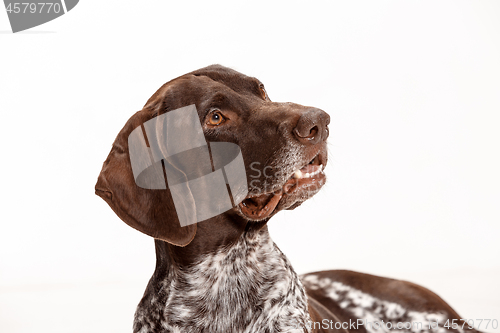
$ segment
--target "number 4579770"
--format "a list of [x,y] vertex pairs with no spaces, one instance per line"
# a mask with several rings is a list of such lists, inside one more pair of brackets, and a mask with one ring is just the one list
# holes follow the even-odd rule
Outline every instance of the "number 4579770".
[[61,5],[58,3],[9,3],[6,9],[8,13],[22,14],[49,13],[52,11],[54,13],[60,13],[61,9]]
[[450,320],[448,319],[443,326],[449,329],[458,329],[459,327],[463,329],[465,328],[468,329],[482,329],[480,328],[488,329],[488,327],[495,329],[499,328],[498,327],[498,319],[492,319],[456,319]]

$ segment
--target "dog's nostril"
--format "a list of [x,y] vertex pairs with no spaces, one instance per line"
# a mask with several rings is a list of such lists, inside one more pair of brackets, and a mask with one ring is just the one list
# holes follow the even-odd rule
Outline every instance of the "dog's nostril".
[[314,139],[317,135],[319,131],[319,130],[318,126],[314,126],[310,128],[306,127],[300,128],[296,127],[294,130],[295,135],[301,139]]
[[315,126],[312,128],[311,129],[308,136],[305,138],[314,138],[318,132],[318,126]]

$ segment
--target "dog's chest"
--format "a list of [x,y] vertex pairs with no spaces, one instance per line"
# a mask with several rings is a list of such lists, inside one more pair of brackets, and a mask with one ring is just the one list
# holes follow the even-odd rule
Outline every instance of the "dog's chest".
[[148,304],[141,304],[137,310],[134,331],[142,333],[157,332],[243,332],[251,333],[268,332],[304,332],[303,328],[310,319],[307,308],[307,299],[300,281],[287,259],[266,234],[254,234],[243,237],[234,245],[206,256],[196,264],[184,270],[171,270],[169,278],[162,282],[160,293],[152,296]]

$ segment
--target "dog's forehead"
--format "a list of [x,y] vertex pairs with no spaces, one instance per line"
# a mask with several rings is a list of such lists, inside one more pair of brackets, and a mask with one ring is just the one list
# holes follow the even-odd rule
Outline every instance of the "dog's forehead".
[[248,77],[243,77],[235,80],[225,77],[216,79],[203,75],[197,75],[187,74],[172,81],[165,89],[161,96],[164,106],[167,101],[170,105],[169,109],[195,103],[200,112],[211,107],[226,107],[240,109],[245,109],[252,108],[264,101],[261,91],[259,87],[260,83],[258,80]]
[[233,81],[240,81],[245,80],[254,83],[259,81],[256,78],[248,76],[244,74],[230,68],[219,65],[214,65],[210,66],[188,73],[196,76],[205,76],[210,78],[216,81],[220,81],[224,82],[229,83]]
[[212,65],[187,74],[185,76],[192,76],[205,80],[201,81],[208,85],[211,80],[213,82],[215,87],[219,84],[223,85],[237,92],[243,93],[248,92],[259,94],[259,88],[264,85],[258,79],[251,77],[229,68],[218,65]]
[[168,93],[164,95],[171,102],[183,104],[195,104],[199,107],[203,108],[211,106],[215,107],[228,106],[235,106],[243,103],[249,105],[254,103],[256,99],[260,99],[259,92],[252,85],[236,84],[232,81],[213,80],[212,78],[205,76],[199,76],[187,75],[173,81],[167,89]]

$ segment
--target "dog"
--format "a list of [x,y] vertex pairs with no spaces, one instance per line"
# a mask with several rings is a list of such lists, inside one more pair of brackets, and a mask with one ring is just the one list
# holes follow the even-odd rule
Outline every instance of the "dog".
[[[318,192],[325,182],[324,167],[327,163],[327,146],[329,115],[320,109],[291,103],[271,102],[262,82],[220,65],[212,65],[181,76],[168,82],[155,92],[142,109],[130,118],[118,135],[104,164],[95,187],[96,194],[105,200],[118,216],[130,226],[154,238],[157,261],[155,271],[137,308],[132,330],[137,333],[181,332],[186,333],[205,332],[209,333],[222,332],[268,333],[275,332],[383,332],[394,330],[409,332],[475,332],[473,327],[461,325],[460,316],[436,294],[413,283],[348,271],[324,271],[298,276],[285,256],[271,239],[267,226],[269,219],[280,211],[294,209]],[[208,219],[181,227],[170,189],[145,189],[136,185],[131,164],[128,139],[133,130],[154,118],[194,103],[205,138],[210,142],[232,142],[241,149],[248,186],[247,194],[241,202],[234,202],[231,209]]]

